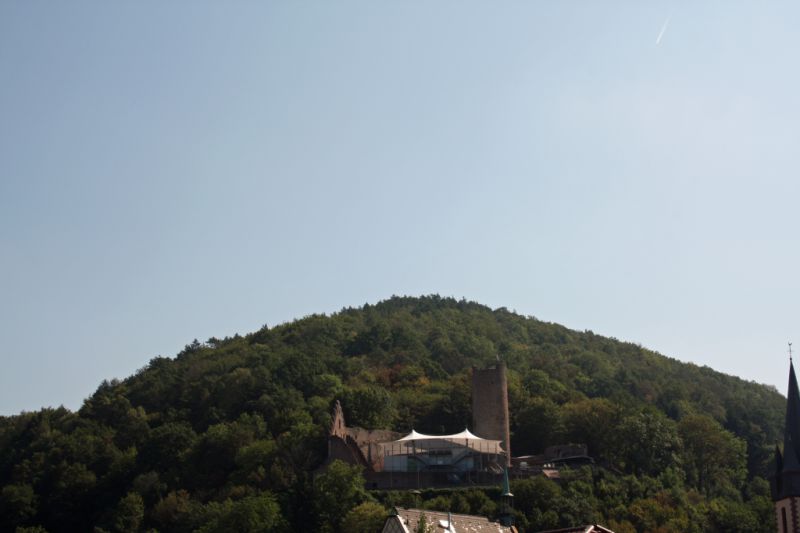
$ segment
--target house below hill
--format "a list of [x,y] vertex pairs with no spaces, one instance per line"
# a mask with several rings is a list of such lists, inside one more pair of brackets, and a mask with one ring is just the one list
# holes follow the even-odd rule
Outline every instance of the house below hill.
[[540,531],[535,533],[615,533],[609,529],[599,525],[581,525],[583,526],[578,526],[554,530]]
[[505,526],[496,522],[491,522],[488,518],[480,516],[451,513],[419,509],[407,509],[398,507],[394,509],[393,514],[387,518],[381,533],[414,533],[420,530],[419,525],[424,521],[430,533],[517,533],[517,529],[513,526]]

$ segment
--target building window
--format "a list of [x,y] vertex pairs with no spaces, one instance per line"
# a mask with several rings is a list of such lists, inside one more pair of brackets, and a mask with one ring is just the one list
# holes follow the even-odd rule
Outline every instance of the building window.
[[786,509],[785,507],[781,507],[782,525],[782,529],[783,533],[788,533],[787,518],[786,513]]

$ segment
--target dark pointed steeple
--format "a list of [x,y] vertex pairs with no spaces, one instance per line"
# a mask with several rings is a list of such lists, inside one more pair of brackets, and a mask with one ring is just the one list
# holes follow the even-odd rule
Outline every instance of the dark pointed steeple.
[[513,494],[511,492],[509,479],[508,468],[504,468],[504,473],[502,491],[502,496],[507,497],[513,497]]
[[500,518],[500,523],[505,526],[512,526],[514,523],[513,508],[513,494],[511,493],[509,479],[508,469],[507,466],[504,470],[501,499]]
[[790,367],[786,415],[784,429],[783,470],[800,470],[800,461],[798,461],[798,445],[800,445],[800,394],[796,377],[792,362],[790,360]]
[[775,501],[792,496],[800,496],[800,393],[793,365],[790,357],[790,366],[786,413],[784,431],[784,443],[782,455],[776,446],[776,468],[774,477],[772,481],[772,496]]

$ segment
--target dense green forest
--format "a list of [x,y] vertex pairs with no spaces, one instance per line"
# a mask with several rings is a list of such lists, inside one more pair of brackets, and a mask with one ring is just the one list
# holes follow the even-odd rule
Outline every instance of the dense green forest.
[[0,531],[214,532],[231,531],[378,531],[390,505],[406,505],[491,515],[497,512],[497,489],[424,491],[420,494],[365,491],[359,470],[337,462],[315,479],[312,474],[324,458],[332,404],[340,398],[349,425],[436,433],[459,431],[470,424],[470,368],[505,360],[508,366],[513,454],[537,453],[552,443],[585,442],[599,466],[564,472],[561,484],[540,478],[513,481],[518,526],[528,532],[580,523],[604,523],[618,532],[775,531],[767,479],[775,441],[781,438],[785,399],[772,388],[665,357],[640,346],[462,300],[429,296],[420,298],[400,297],[327,316],[315,315],[243,336],[192,342],[174,358],[156,357],[129,379],[104,382],[76,413],[61,407],[0,418]]

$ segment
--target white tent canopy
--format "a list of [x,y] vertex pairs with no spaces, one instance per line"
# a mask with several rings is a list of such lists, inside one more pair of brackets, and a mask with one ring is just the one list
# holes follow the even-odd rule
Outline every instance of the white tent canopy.
[[467,429],[459,433],[447,435],[428,435],[419,433],[412,429],[410,433],[395,441],[381,443],[386,455],[404,455],[427,449],[464,448],[469,448],[481,453],[498,454],[505,453],[499,440],[484,439],[473,434]]
[[462,441],[466,439],[469,440],[478,440],[488,442],[501,442],[499,441],[489,441],[488,439],[484,439],[473,434],[466,428],[462,432],[450,435],[427,435],[419,433],[412,429],[412,431],[407,435],[393,442],[398,442],[416,440],[437,439],[452,440],[457,439]]

